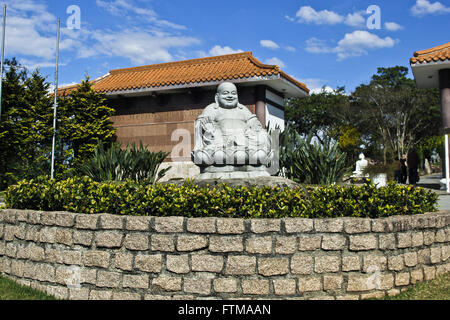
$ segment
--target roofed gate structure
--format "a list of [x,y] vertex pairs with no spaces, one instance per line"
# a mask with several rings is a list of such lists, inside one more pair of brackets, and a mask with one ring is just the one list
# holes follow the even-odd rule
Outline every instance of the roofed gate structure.
[[446,172],[444,181],[445,181],[447,193],[450,193],[450,176],[449,141],[448,135],[450,132],[450,42],[439,46],[424,50],[415,52],[414,57],[410,59],[411,66],[417,87],[422,88],[439,88],[441,97],[441,106],[442,128],[445,135],[445,164]]
[[[92,81],[94,90],[104,93],[111,107],[115,108],[116,114],[111,118],[117,131],[118,142],[124,145],[132,143],[149,145],[151,151],[172,152],[163,167],[172,166],[164,179],[194,177],[199,173],[199,169],[191,160],[191,153],[194,143],[194,122],[206,106],[214,100],[216,86],[225,81],[233,82],[238,88],[239,100],[253,112],[264,126],[284,128],[284,98],[307,97],[309,90],[306,85],[293,78],[274,65],[267,65],[260,62],[249,52],[130,68],[111,70],[107,75]],[[76,86],[59,88],[59,95],[69,94]]]

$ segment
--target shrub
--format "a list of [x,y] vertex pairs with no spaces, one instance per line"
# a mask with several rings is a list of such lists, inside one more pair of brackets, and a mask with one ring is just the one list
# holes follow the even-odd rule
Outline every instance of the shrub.
[[361,186],[346,186],[332,185],[315,187],[304,186],[294,189],[271,187],[231,187],[225,184],[212,188],[201,188],[189,182],[180,187],[170,184],[143,185],[132,181],[99,183],[87,177],[78,177],[60,181],[50,180],[44,177],[37,180],[21,181],[16,185],[8,188],[5,201],[8,208],[50,211],[66,211],[91,214],[96,213],[106,213],[127,215],[174,216],[199,217],[267,218],[299,217],[310,218],[354,216],[375,218],[401,214],[408,215],[436,211],[437,195],[420,187],[404,186],[391,183],[385,187],[377,188],[372,183]]
[[153,183],[161,179],[170,168],[166,168],[158,172],[159,166],[167,157],[169,153],[161,152],[150,152],[145,145],[144,147],[141,142],[138,149],[133,142],[132,146],[128,144],[126,149],[122,149],[120,144],[114,143],[107,149],[104,148],[103,144],[99,142],[93,156],[78,167],[78,171],[82,174],[87,176],[98,182],[105,181],[123,181],[128,179],[143,183]]
[[314,184],[330,184],[340,181],[349,170],[346,164],[346,154],[339,150],[337,143],[333,143],[329,137],[324,136],[322,142],[318,141],[313,141],[313,136],[310,132],[304,140],[293,127],[289,126],[280,135],[280,166],[284,169],[283,173],[289,178],[299,183]]

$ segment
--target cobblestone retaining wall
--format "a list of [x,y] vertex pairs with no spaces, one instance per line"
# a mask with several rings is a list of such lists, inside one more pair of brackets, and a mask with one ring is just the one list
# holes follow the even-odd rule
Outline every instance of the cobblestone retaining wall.
[[379,219],[347,218],[323,219],[302,219],[298,218],[245,220],[241,219],[119,216],[106,214],[90,215],[61,212],[44,212],[13,210],[2,210],[0,214],[0,272],[22,284],[29,285],[61,298],[70,299],[246,299],[359,299],[396,294],[408,286],[450,271],[450,211],[412,216],[401,216]]

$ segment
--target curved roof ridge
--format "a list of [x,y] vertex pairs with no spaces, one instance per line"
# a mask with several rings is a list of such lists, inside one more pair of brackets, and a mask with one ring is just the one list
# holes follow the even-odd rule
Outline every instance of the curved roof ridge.
[[432,53],[436,51],[439,51],[443,49],[450,48],[450,42],[447,43],[436,47],[435,47],[428,49],[418,51],[414,52],[414,57],[418,57],[420,55]]
[[116,74],[130,72],[136,72],[156,69],[163,68],[180,66],[196,64],[203,64],[207,63],[224,61],[229,60],[233,60],[242,57],[242,58],[247,57],[253,62],[254,60],[258,61],[253,57],[251,50],[246,52],[242,52],[224,55],[208,57],[198,58],[179,61],[175,61],[163,63],[134,67],[126,68],[114,69],[110,71],[110,74]]

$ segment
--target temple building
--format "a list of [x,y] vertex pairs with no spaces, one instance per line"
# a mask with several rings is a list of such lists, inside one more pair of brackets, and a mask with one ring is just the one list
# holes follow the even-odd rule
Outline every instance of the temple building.
[[416,84],[418,88],[440,88],[441,104],[442,130],[445,135],[445,177],[441,183],[445,183],[447,192],[450,193],[450,165],[449,152],[450,116],[450,41],[448,43],[428,49],[414,52],[414,57],[410,58],[410,63]]
[[[172,167],[165,179],[176,178],[194,177],[199,171],[192,161],[190,156],[194,143],[194,122],[206,106],[214,101],[217,86],[224,81],[232,82],[237,86],[240,102],[256,115],[264,127],[277,127],[284,129],[285,124],[284,113],[284,99],[308,96],[309,90],[305,85],[284,72],[277,65],[267,65],[260,62],[249,52],[234,54],[128,68],[112,70],[104,76],[92,81],[93,89],[105,94],[110,106],[116,109],[116,113],[111,119],[117,129],[117,141],[125,146],[129,143],[142,143],[149,146],[150,151],[163,151],[171,153],[165,164]],[[67,86],[59,89],[58,95],[67,95],[77,86]]]

